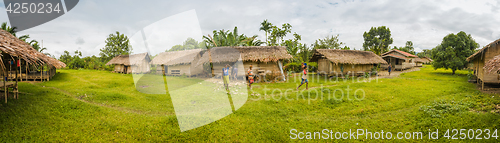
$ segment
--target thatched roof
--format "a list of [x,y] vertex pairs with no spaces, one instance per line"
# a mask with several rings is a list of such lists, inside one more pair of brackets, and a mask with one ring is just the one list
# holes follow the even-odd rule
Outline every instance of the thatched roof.
[[500,39],[498,39],[483,47],[482,49],[468,57],[466,60],[469,62],[478,57],[484,52],[487,51],[488,48],[492,47],[496,47],[496,45],[500,43]]
[[198,63],[199,64],[207,63],[209,60],[209,54],[211,54],[212,59],[212,63],[233,62],[238,61],[241,56],[241,61],[265,62],[263,63],[272,62],[276,62],[279,60],[287,59],[291,59],[293,57],[286,51],[286,47],[282,46],[240,46],[236,47],[215,47],[210,49],[210,53],[206,51],[200,59]]
[[414,60],[417,64],[417,62],[420,63],[425,63],[425,61],[421,58],[415,58]]
[[434,61],[428,57],[424,57],[421,59],[425,59],[429,61],[430,62]]
[[146,60],[149,63],[151,61],[148,53],[140,53],[142,54],[126,55],[120,55],[115,57],[109,61],[106,65],[126,65],[126,66],[142,64],[142,61]]
[[419,57],[412,54],[402,51],[395,49],[392,50],[382,54],[381,56],[384,57],[386,57],[384,56],[393,52],[396,52],[401,54],[405,56],[407,57],[405,58],[417,58]]
[[325,58],[331,61],[332,63],[337,64],[387,64],[387,62],[379,56],[370,51],[345,50],[333,49],[318,49],[314,50],[313,55],[311,59],[311,61],[316,61],[321,58]]
[[179,51],[165,52],[161,53],[157,56],[151,61],[151,64],[156,65],[168,65],[166,66],[172,65],[187,64],[191,64],[197,55],[201,53],[204,50],[200,49],[194,49],[192,50]]
[[[0,51],[1,51],[13,57],[17,57],[23,60],[28,62],[29,64],[37,66],[41,65],[46,64],[59,68],[66,67],[66,64],[37,51],[27,43],[21,40],[9,33],[5,31],[0,29]],[[5,59],[13,59],[10,57],[2,57]]]
[[484,67],[482,68],[488,73],[498,73],[500,70],[500,55],[498,55],[494,57],[490,60],[486,62]]

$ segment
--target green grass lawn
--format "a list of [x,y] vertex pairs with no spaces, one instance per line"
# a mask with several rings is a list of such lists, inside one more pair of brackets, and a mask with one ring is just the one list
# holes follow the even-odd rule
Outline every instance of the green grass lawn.
[[[476,89],[476,85],[467,82],[467,71],[457,71],[457,75],[452,75],[451,70],[435,69],[426,65],[420,71],[405,73],[396,78],[372,80],[368,82],[357,82],[357,80],[332,80],[321,78],[312,80],[313,76],[310,77],[309,90],[305,91],[303,86],[300,91],[294,90],[300,81],[293,79],[283,83],[259,83],[253,85],[254,96],[249,96],[247,102],[232,114],[210,124],[184,132],[180,131],[171,95],[165,94],[148,94],[147,89],[161,91],[161,90],[191,86],[199,91],[207,93],[217,87],[205,83],[197,79],[168,78],[169,87],[163,85],[163,79],[156,77],[144,77],[155,81],[145,83],[138,81],[139,88],[135,88],[132,76],[101,71],[85,70],[58,70],[58,74],[49,82],[32,84],[23,82],[19,86],[21,94],[19,100],[11,99],[6,105],[1,99],[0,110],[0,142],[44,141],[57,142],[91,142],[173,141],[194,142],[211,141],[252,142],[275,141],[290,141],[290,130],[295,129],[304,132],[320,132],[324,129],[344,132],[350,129],[367,129],[374,132],[423,132],[423,141],[427,141],[429,131],[439,129],[440,142],[449,141],[442,137],[445,129],[499,129],[500,115],[495,107],[500,101],[499,94],[484,94]],[[396,140],[394,141],[413,142],[416,140]],[[482,142],[499,142],[491,139]],[[332,140],[313,140],[331,142]],[[472,140],[453,140],[467,142]],[[363,137],[355,141],[364,141]],[[346,140],[333,140],[337,142]]]

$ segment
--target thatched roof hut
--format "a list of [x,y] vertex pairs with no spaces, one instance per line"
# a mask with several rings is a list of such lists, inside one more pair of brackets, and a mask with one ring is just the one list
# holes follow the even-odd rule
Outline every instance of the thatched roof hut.
[[131,72],[138,73],[142,73],[149,72],[150,68],[149,62],[151,61],[150,57],[148,53],[140,53],[142,54],[126,55],[120,55],[115,57],[109,61],[106,65],[115,65],[115,67],[114,72],[123,73],[133,73]]
[[193,49],[191,50],[165,52],[161,53],[154,58],[151,63],[153,65],[161,65],[162,69],[157,67],[157,73],[163,73],[167,75],[186,75],[191,76],[196,75],[202,73],[203,67],[201,66],[196,66],[191,64],[196,61],[201,55],[205,50],[201,49]]
[[313,53],[312,57],[310,61],[318,63],[318,73],[321,74],[331,75],[342,74],[363,74],[370,71],[375,65],[380,64],[387,64],[387,62],[379,56],[370,51],[345,50],[333,49],[315,49]]
[[[396,70],[400,70],[409,69],[415,67],[417,63],[415,60],[418,56],[402,51],[395,49],[394,49],[382,54],[381,57],[385,60]],[[387,68],[387,65],[385,65],[381,67],[383,68]]]
[[386,64],[388,63],[379,56],[370,51],[345,50],[333,49],[315,49],[313,53],[312,57],[310,61],[318,61],[318,59],[325,58],[327,59],[334,64]]
[[140,64],[143,63],[140,61],[145,60],[151,61],[148,53],[140,53],[142,54],[126,55],[120,55],[115,57],[109,61],[106,65],[124,65],[128,66]]
[[197,61],[196,66],[201,66],[205,64],[209,63],[209,58],[210,56],[214,65],[214,70],[216,75],[220,74],[221,70],[226,63],[231,65],[240,62],[244,65],[236,65],[240,67],[238,72],[238,76],[244,76],[250,65],[253,65],[253,69],[255,74],[263,74],[273,72],[278,72],[283,73],[282,63],[280,62],[283,60],[290,59],[293,57],[286,51],[286,47],[282,46],[239,46],[235,47],[215,47],[210,49],[210,52],[204,52],[201,58]]
[[484,83],[495,84],[500,84],[500,76],[497,72],[498,70],[498,64],[499,60],[498,60],[500,53],[500,39],[498,39],[483,47],[483,48],[466,59],[469,62],[473,64],[472,68],[474,72],[474,74],[477,78],[477,82],[481,84],[484,88]]
[[152,65],[165,65],[169,66],[170,65],[187,64],[191,64],[192,61],[193,63],[194,58],[204,50],[200,49],[193,49],[191,50],[179,51],[165,52],[161,53],[154,58],[151,62]]
[[[66,64],[62,62],[52,58],[44,54],[37,51],[30,45],[24,41],[21,40],[9,33],[5,31],[0,29],[0,50],[1,52],[12,56],[10,57],[3,57],[3,59],[9,58],[7,59],[13,59],[11,57],[13,57],[17,57],[22,60],[27,62],[29,64],[36,66],[40,66],[46,64],[59,68],[66,67]],[[2,57],[6,55],[2,54]]]
[[[293,57],[286,51],[286,47],[282,46],[240,46],[236,47],[215,47],[210,50],[212,59],[212,63],[216,63],[231,62],[237,61],[241,57],[241,61],[261,62],[265,63],[270,62],[275,62],[286,59],[290,59]],[[209,52],[205,52],[198,63],[198,64],[202,64],[209,61]]]

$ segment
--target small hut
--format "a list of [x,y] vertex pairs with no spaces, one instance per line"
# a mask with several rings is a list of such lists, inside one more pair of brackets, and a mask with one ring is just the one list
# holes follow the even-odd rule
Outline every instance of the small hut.
[[201,49],[194,49],[190,50],[180,51],[165,52],[161,53],[152,60],[151,64],[153,65],[157,65],[157,67],[163,67],[161,68],[157,68],[157,73],[163,73],[166,75],[173,75],[175,76],[180,75],[195,76],[202,73],[203,68],[199,66],[195,66],[191,63],[196,60],[194,59],[199,59],[199,58],[204,51]]
[[[284,76],[283,69],[283,60],[292,58],[292,56],[286,51],[286,47],[282,46],[239,46],[237,47],[215,47],[210,49],[210,52],[205,52],[197,63],[197,66],[204,65],[209,63],[209,57],[211,57],[213,65],[214,74],[218,76],[222,75],[222,68],[227,64],[238,67],[238,76],[244,76],[248,70],[250,65],[252,65],[254,74],[258,75],[273,74],[279,74]],[[240,62],[244,64],[242,65],[235,64]]]
[[353,75],[351,74],[357,75],[361,75],[366,72],[370,72],[372,68],[378,64],[387,64],[387,62],[383,59],[372,52],[368,51],[347,50],[329,49],[315,49],[313,53],[312,57],[310,61],[318,63],[318,74],[331,75],[342,74],[342,75],[346,74]]
[[[491,43],[483,47],[483,48],[466,59],[468,62],[473,64],[472,68],[474,72],[474,74],[477,78],[477,82],[484,88],[484,84],[500,84],[500,80],[499,75],[496,69],[498,69],[495,58],[496,56],[500,55],[500,39],[496,40]],[[488,62],[489,64],[486,63]]]
[[46,80],[50,80],[50,78],[56,74],[56,68],[61,68],[67,66],[63,63],[44,54],[37,51],[27,43],[21,40],[9,33],[3,30],[0,30],[0,49],[1,53],[0,64],[1,74],[3,82],[0,83],[0,87],[4,90],[5,96],[5,101],[7,104],[7,89],[11,88],[14,93],[14,97],[18,99],[18,87],[17,82],[24,80],[35,80],[40,79],[41,81]]
[[421,60],[422,60],[424,64],[430,64],[433,60],[428,57],[422,57]]
[[114,72],[119,73],[123,73],[127,74],[132,73],[148,73],[150,70],[150,66],[149,62],[151,61],[150,57],[148,53],[140,53],[142,54],[126,55],[120,55],[115,57],[109,61],[106,65],[115,65],[113,73]]
[[425,61],[421,58],[416,58],[414,59],[415,65],[415,67],[422,67],[423,63],[425,63]]
[[[409,53],[395,49],[394,49],[390,51],[382,54],[381,57],[396,70],[403,70],[412,68],[416,66],[415,59],[416,58],[418,58],[418,56],[413,55]],[[388,65],[384,65],[381,67],[386,68],[388,67]]]

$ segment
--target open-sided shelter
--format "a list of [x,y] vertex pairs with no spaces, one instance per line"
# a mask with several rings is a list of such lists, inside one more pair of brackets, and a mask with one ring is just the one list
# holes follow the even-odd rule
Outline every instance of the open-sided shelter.
[[14,97],[18,99],[18,89],[17,82],[24,80],[35,80],[40,79],[41,81],[45,80],[49,80],[56,72],[56,68],[61,68],[66,66],[66,64],[37,51],[26,42],[21,40],[9,33],[3,30],[0,30],[0,52],[1,50],[0,66],[2,78],[3,81],[0,86],[3,88],[5,95],[5,102],[7,102],[7,88],[12,88],[14,93],[15,93]]

